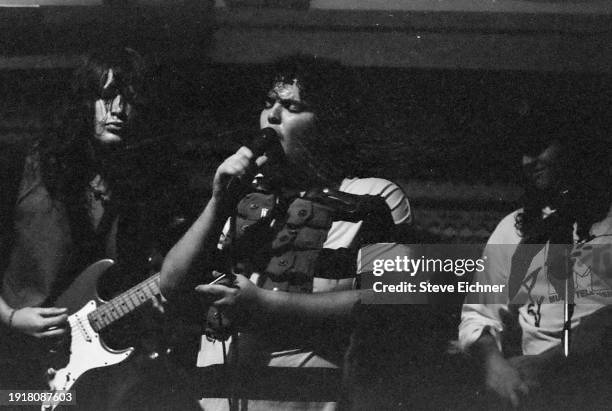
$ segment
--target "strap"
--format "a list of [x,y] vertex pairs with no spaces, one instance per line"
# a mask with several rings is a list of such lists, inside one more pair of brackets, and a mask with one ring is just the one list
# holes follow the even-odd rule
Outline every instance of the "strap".
[[317,277],[329,279],[338,279],[351,278],[355,277],[357,270],[357,249],[340,248],[338,249],[322,249],[315,264],[315,272]]

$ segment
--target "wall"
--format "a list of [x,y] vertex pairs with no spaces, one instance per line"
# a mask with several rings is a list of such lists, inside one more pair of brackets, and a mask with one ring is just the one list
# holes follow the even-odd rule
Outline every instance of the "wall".
[[[435,239],[482,242],[501,216],[517,206],[518,154],[510,136],[512,114],[529,107],[551,107],[550,122],[592,114],[603,116],[610,102],[610,11],[600,2],[589,2],[589,7],[578,9],[575,2],[499,2],[494,8],[491,2],[436,2],[438,8],[426,8],[427,2],[386,2],[383,10],[380,2],[356,3],[349,9],[337,2],[312,1],[310,10],[236,6],[212,7],[212,2],[176,6],[53,8],[0,10],[0,27],[5,35],[0,41],[0,90],[4,97],[0,103],[0,142],[20,145],[41,135],[42,127],[49,123],[62,100],[71,68],[76,64],[80,53],[101,41],[131,44],[155,57],[160,65],[160,78],[166,93],[159,103],[167,106],[172,116],[159,128],[174,133],[186,161],[194,171],[193,186],[205,187],[216,163],[244,137],[256,130],[263,86],[259,81],[269,59],[297,49],[338,58],[357,69],[369,99],[367,115],[382,136],[377,145],[378,161],[365,171],[403,182],[414,204],[419,225]],[[485,9],[469,8],[478,3]]]

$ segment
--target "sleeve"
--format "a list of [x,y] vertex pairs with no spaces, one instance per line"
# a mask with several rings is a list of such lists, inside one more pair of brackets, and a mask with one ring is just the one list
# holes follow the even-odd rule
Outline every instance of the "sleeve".
[[[353,194],[378,196],[382,197],[388,207],[396,227],[410,225],[412,221],[411,209],[407,198],[403,190],[396,184],[387,180],[378,178],[344,180],[340,187],[340,191]],[[327,238],[323,247],[323,253],[333,250],[334,252],[343,248],[351,250],[352,263],[350,267],[356,271],[357,254],[362,244],[356,244],[359,237],[360,230],[368,230],[368,227],[363,227],[363,222],[356,223],[344,221],[335,221],[332,225]],[[332,279],[315,277],[313,284],[314,292],[353,288],[357,285],[356,278]],[[378,253],[386,252],[388,244],[370,244],[368,255],[375,257]],[[384,241],[393,241],[392,237]]]
[[[507,297],[505,293],[500,297],[496,298],[488,293],[471,293],[466,296],[465,302],[462,307],[461,320],[459,327],[459,346],[465,352],[485,332],[489,332],[496,340],[501,351],[501,333],[503,329],[502,315],[504,311],[508,311]],[[511,257],[520,239],[514,227],[515,212],[505,217],[496,228],[489,239],[483,253],[483,258],[485,262],[485,269],[481,272],[476,272],[472,281],[473,283],[478,282],[482,284],[507,284],[510,269]]]
[[384,179],[376,178],[356,179],[349,185],[345,191],[357,194],[363,194],[378,195],[384,199],[391,213],[393,220],[396,225],[405,224],[412,224],[413,218],[411,208],[407,197],[402,188],[393,182]]
[[403,224],[411,224],[413,221],[413,217],[410,205],[407,196],[401,188],[393,182],[387,181],[385,186],[380,195],[384,198],[390,210],[394,221],[396,225]]

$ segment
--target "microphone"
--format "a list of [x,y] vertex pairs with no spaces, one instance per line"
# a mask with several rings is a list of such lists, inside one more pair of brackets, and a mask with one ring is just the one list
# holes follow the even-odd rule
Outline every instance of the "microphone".
[[[283,152],[278,133],[272,127],[267,127],[260,130],[260,132],[246,147],[250,149],[253,153],[252,164],[254,165],[256,159],[264,154],[271,156],[277,156]],[[248,172],[241,177],[235,177],[227,184],[227,191],[230,195],[230,198],[237,199],[244,190],[245,188],[249,187],[255,175],[255,172]]]
[[261,156],[276,145],[280,144],[278,133],[271,127],[267,127],[260,130],[260,134],[256,136],[253,140],[247,147],[252,151],[254,156],[253,159],[254,160]]

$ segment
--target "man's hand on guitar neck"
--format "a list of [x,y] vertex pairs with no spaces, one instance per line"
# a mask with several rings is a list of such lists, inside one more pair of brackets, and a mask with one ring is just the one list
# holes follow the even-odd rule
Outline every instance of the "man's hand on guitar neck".
[[34,307],[25,307],[15,310],[10,321],[5,324],[23,333],[38,338],[43,338],[56,337],[62,335],[66,332],[68,315],[66,308],[58,308],[52,307],[48,308]]

